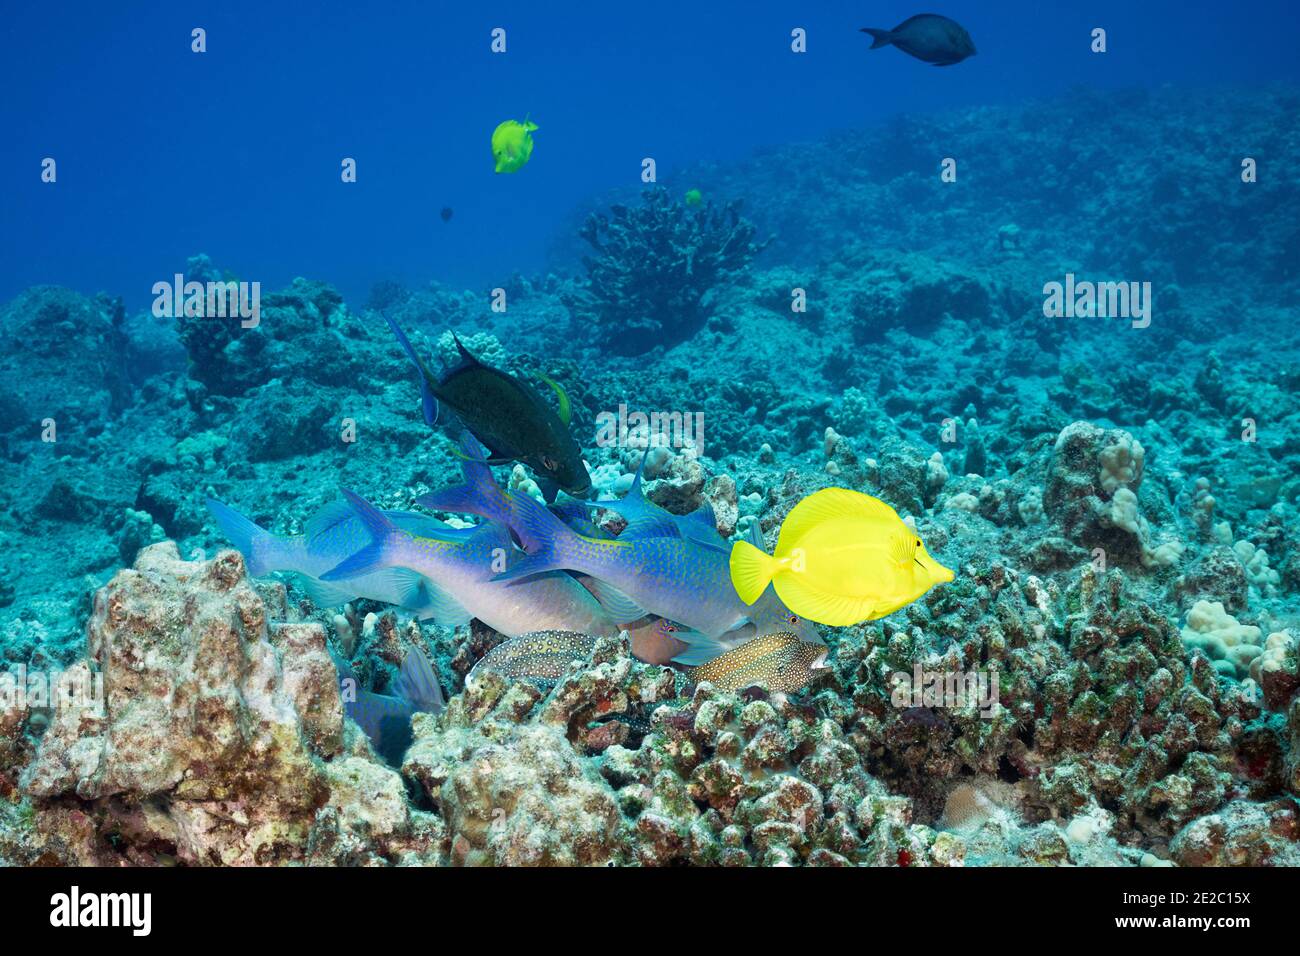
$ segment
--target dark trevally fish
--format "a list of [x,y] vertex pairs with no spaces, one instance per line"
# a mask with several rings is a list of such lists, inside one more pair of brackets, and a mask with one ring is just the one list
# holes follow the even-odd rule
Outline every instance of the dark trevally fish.
[[392,765],[399,765],[412,738],[411,717],[416,712],[440,713],[445,708],[445,700],[431,665],[422,651],[413,647],[406,656],[388,695],[361,690],[356,673],[346,661],[336,660],[341,697],[346,715],[358,724],[382,757]]
[[472,688],[482,671],[490,670],[510,679],[526,681],[546,690],[555,685],[567,671],[571,663],[589,658],[598,640],[595,636],[579,632],[559,630],[542,630],[516,636],[496,646],[477,662],[466,677],[466,685]]
[[559,489],[580,497],[589,493],[592,484],[578,445],[569,430],[570,403],[560,386],[544,376],[540,376],[559,398],[558,414],[533,386],[505,372],[485,365],[472,356],[452,333],[462,361],[437,380],[393,319],[384,317],[420,375],[424,418],[431,426],[438,421],[439,402],[446,404],[474,436],[486,446],[490,454],[489,465],[518,461],[527,465],[538,475],[538,484],[548,502],[554,500]]
[[790,694],[803,689],[815,677],[815,672],[826,667],[828,649],[825,645],[805,642],[793,633],[781,632],[760,637],[727,652],[702,665],[690,668],[686,672],[690,680],[696,683],[706,681],[723,690],[738,691],[761,683],[774,693]]
[[[222,532],[244,556],[249,575],[256,578],[275,571],[298,574],[298,583],[319,608],[335,607],[360,598],[392,604],[414,612],[422,619],[453,627],[469,620],[469,615],[449,596],[426,578],[408,569],[390,568],[334,582],[324,582],[319,577],[369,542],[369,535],[345,501],[329,504],[306,523],[303,535],[283,536],[273,534],[216,499],[207,499],[207,505]],[[406,512],[388,511],[386,517],[404,529],[429,537],[463,538],[466,533],[428,516]]]
[[938,66],[953,65],[977,53],[976,49],[967,31],[953,20],[937,14],[920,14],[907,19],[892,30],[862,28],[861,31],[873,36],[872,50],[890,44],[920,60]]

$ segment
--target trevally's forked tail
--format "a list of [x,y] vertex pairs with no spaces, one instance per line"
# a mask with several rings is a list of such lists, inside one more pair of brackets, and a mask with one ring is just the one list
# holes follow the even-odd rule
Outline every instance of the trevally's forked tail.
[[432,426],[437,423],[439,416],[439,405],[433,391],[433,386],[437,381],[428,368],[427,364],[419,356],[399,325],[385,311],[384,318],[407,356],[419,373],[423,416],[427,424]]

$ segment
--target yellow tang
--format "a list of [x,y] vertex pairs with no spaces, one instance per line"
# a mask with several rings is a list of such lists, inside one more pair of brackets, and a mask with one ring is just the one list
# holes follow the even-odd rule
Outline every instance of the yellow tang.
[[796,614],[825,625],[842,626],[882,617],[914,601],[934,585],[953,581],[954,573],[936,562],[928,553],[916,532],[903,522],[894,509],[879,499],[851,490],[832,488],[818,491],[799,502],[785,518],[773,557],[743,540],[733,546],[730,557],[730,577],[741,599],[752,605],[771,582],[782,601]]
[[538,129],[537,125],[526,118],[523,123],[513,120],[506,120],[499,124],[494,131],[491,141],[496,173],[515,173],[529,161],[534,145],[531,133]]

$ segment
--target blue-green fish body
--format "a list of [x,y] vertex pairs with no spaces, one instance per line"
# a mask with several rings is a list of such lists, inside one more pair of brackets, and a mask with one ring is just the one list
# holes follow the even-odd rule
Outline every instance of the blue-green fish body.
[[581,631],[595,635],[618,634],[618,627],[586,589],[568,574],[556,573],[518,581],[497,580],[497,573],[522,557],[505,525],[490,520],[461,538],[426,537],[404,530],[359,496],[343,491],[357,515],[370,532],[370,543],[321,576],[323,581],[345,580],[387,568],[404,568],[428,578],[471,616],[508,637],[546,629]]
[[498,577],[498,581],[524,579],[535,574],[567,570],[591,576],[606,608],[613,612],[622,597],[623,612],[612,615],[630,621],[647,613],[680,622],[713,638],[744,625],[751,609],[741,601],[730,583],[728,553],[682,537],[671,521],[664,522],[658,533],[611,539],[597,539],[579,535],[535,501],[514,492],[517,505],[513,523],[521,537],[535,541],[535,548]]
[[[244,556],[249,574],[256,578],[275,571],[298,574],[302,587],[318,607],[333,607],[361,598],[392,604],[417,613],[420,618],[451,626],[468,621],[468,616],[438,588],[418,574],[404,569],[381,569],[351,578],[327,583],[320,577],[369,542],[368,534],[344,501],[329,505],[307,522],[304,535],[275,535],[217,500],[208,498],[207,505],[224,534]],[[392,522],[422,534],[455,539],[465,534],[435,519],[419,514],[393,511],[385,513]]]
[[[772,591],[750,607],[741,602],[729,578],[729,551],[717,528],[708,505],[689,516],[677,517],[648,501],[641,492],[641,468],[627,497],[618,502],[600,502],[596,507],[620,506],[629,526],[616,538],[586,535],[574,530],[588,523],[575,508],[583,503],[567,501],[555,506],[558,516],[524,494],[502,492],[481,457],[482,449],[467,435],[462,440],[466,484],[423,496],[418,503],[430,508],[476,514],[508,524],[528,554],[514,563],[501,579],[525,579],[528,575],[566,570],[577,574],[615,622],[626,625],[651,615],[679,623],[680,632],[670,638],[687,646],[673,658],[677,663],[698,664],[756,636],[779,631],[797,631],[803,640],[821,643],[815,627],[791,614]],[[659,635],[652,640],[656,647],[673,646]]]

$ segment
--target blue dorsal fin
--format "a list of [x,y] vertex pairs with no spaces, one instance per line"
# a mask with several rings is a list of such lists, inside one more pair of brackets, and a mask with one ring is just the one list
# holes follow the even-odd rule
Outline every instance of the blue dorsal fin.
[[670,513],[647,511],[629,521],[623,531],[619,534],[619,538],[683,538],[681,529]]
[[746,531],[745,538],[748,542],[761,551],[766,552],[766,547],[760,521],[755,517],[750,523]]
[[442,540],[456,540],[465,536],[466,529],[456,528],[431,516],[412,512],[386,511],[385,515],[400,529],[418,537],[431,538]]
[[717,530],[716,515],[710,503],[706,501],[697,509],[679,519],[682,525],[687,531],[689,537],[713,545],[725,545],[725,541]]
[[643,476],[644,468],[650,451],[652,447],[647,437],[647,446],[639,464],[632,483],[625,497],[646,500],[642,490]]

